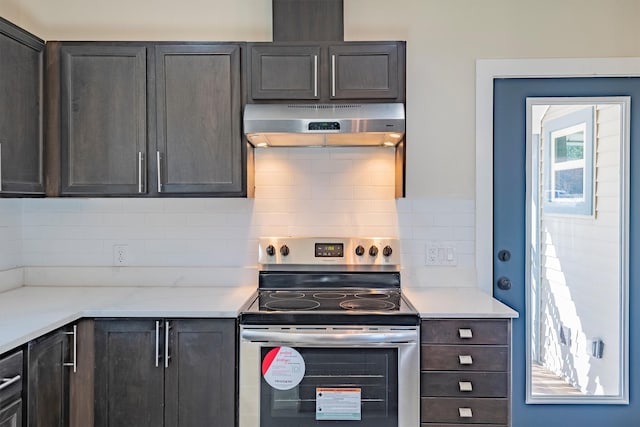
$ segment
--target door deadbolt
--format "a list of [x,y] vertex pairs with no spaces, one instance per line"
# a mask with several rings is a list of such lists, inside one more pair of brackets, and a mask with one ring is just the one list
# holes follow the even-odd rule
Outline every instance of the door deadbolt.
[[497,256],[500,261],[505,262],[510,260],[511,256],[511,255],[510,251],[506,250],[500,250]]
[[498,288],[502,290],[507,290],[511,289],[512,284],[510,279],[507,277],[503,277],[498,278],[497,284]]

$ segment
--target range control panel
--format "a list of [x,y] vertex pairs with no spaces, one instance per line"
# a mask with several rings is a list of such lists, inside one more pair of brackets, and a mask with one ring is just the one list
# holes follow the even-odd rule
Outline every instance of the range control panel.
[[384,265],[396,266],[400,264],[400,255],[399,240],[392,238],[348,238],[282,237],[265,237],[259,239],[259,252],[258,263],[265,265]]

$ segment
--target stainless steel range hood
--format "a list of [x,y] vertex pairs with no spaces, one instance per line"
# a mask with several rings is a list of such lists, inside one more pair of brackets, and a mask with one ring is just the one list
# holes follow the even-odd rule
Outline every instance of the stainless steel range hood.
[[404,138],[405,128],[405,115],[403,103],[367,103],[363,104],[247,104],[244,113],[244,131],[249,141],[256,147],[337,146],[395,146]]

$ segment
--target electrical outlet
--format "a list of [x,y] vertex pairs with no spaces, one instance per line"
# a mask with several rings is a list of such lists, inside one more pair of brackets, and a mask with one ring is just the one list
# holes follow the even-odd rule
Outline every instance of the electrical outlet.
[[426,245],[425,265],[430,266],[453,266],[457,265],[456,246],[450,242],[431,242]]
[[124,266],[129,265],[129,261],[128,246],[126,245],[113,245],[113,266]]

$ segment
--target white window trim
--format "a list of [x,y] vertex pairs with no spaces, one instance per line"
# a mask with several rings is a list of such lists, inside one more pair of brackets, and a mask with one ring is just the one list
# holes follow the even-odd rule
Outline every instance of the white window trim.
[[[586,123],[581,123],[576,125],[568,127],[551,132],[549,168],[550,168],[550,184],[549,189],[552,193],[551,201],[555,203],[564,203],[585,202],[586,177],[585,168],[587,167],[584,153],[581,159],[557,162],[556,155],[556,139],[579,132],[586,138]],[[579,198],[569,200],[565,198],[560,198],[555,196],[556,183],[555,176],[555,172],[560,171],[570,170],[573,169],[583,169],[583,196]],[[588,145],[588,141],[583,141],[585,149]]]
[[494,78],[518,78],[591,77],[640,77],[640,58],[578,58],[576,59],[480,59],[476,61],[476,222],[475,226],[476,240],[476,278],[478,287],[489,294],[493,294],[493,123],[493,92]]

